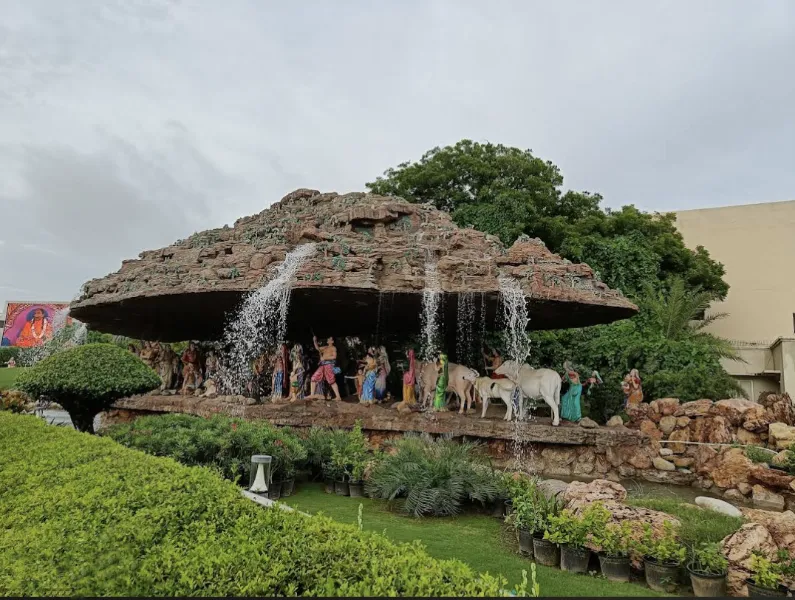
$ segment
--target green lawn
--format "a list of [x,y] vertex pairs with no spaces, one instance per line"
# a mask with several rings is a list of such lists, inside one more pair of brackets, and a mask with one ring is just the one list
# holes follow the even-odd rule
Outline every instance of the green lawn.
[[0,390],[3,390],[12,388],[15,382],[18,375],[26,369],[22,368],[7,368],[3,367],[5,368],[0,368]]
[[[453,518],[411,518],[390,511],[387,503],[364,498],[357,499],[326,494],[321,484],[298,484],[296,495],[286,499],[286,503],[310,514],[321,512],[340,522],[357,523],[359,503],[363,505],[363,528],[384,533],[387,537],[399,542],[421,541],[435,558],[457,558],[477,570],[505,576],[512,586],[520,582],[523,568],[529,572],[530,561],[517,554],[517,543],[509,529],[503,527],[500,521],[491,517],[478,515],[465,515]],[[542,596],[659,596],[644,585],[611,583],[600,577],[571,574],[560,570],[538,565],[537,570]]]

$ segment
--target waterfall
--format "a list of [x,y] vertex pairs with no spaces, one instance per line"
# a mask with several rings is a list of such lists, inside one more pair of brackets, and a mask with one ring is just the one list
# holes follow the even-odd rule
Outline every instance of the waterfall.
[[284,261],[274,268],[274,276],[263,286],[247,295],[234,315],[228,322],[224,335],[224,344],[227,350],[220,358],[219,375],[223,388],[230,392],[242,393],[251,378],[250,363],[265,350],[273,347],[285,339],[290,295],[293,278],[303,262],[315,253],[315,244],[305,244],[294,249],[286,255]]
[[508,358],[523,363],[530,354],[530,343],[526,331],[529,321],[526,298],[518,281],[509,278],[499,277],[500,299],[503,311],[502,315],[505,327],[506,347]]
[[474,364],[474,357],[475,333],[474,329],[475,321],[475,305],[473,292],[464,292],[458,294],[457,311],[457,328],[456,353],[458,362],[469,365]]
[[421,355],[423,360],[430,362],[435,361],[439,352],[439,335],[440,331],[439,316],[439,311],[442,295],[436,263],[428,261],[425,265],[425,285],[422,298],[422,346]]

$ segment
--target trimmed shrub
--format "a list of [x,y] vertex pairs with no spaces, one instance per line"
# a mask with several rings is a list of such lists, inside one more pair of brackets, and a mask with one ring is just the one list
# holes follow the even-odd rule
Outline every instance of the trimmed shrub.
[[445,516],[458,514],[466,502],[490,503],[504,496],[504,485],[483,454],[479,453],[475,444],[455,442],[446,438],[433,439],[426,434],[420,436],[409,434],[404,438],[393,443],[394,452],[386,452],[382,460],[375,465],[366,485],[368,493],[374,497],[391,500],[400,499],[400,507],[404,512],[418,516],[428,515]]
[[185,467],[169,459],[153,457],[122,447],[109,439],[84,435],[71,429],[50,427],[33,417],[0,413],[0,563],[0,593],[11,596],[294,596],[498,596],[505,581],[488,575],[479,575],[458,561],[432,559],[417,543],[396,545],[382,536],[301,513],[264,508],[242,497],[238,488],[206,469]]
[[126,446],[140,450],[152,455],[170,457],[186,465],[215,467],[227,478],[248,485],[251,455],[266,454],[273,456],[272,476],[274,480],[286,479],[294,476],[297,465],[305,462],[307,454],[299,438],[288,428],[277,428],[265,421],[249,421],[216,415],[208,419],[191,415],[170,414],[142,417],[128,424],[114,425],[102,433]]
[[62,351],[43,360],[19,376],[15,385],[33,397],[45,396],[59,403],[69,414],[76,429],[93,433],[93,418],[100,412],[107,409],[118,399],[152,390],[162,384],[159,376],[136,356],[118,346],[107,344],[89,344]]

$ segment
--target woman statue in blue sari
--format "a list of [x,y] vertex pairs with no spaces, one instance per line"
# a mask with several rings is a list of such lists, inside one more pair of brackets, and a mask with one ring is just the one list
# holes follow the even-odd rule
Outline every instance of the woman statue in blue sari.
[[378,368],[377,362],[375,358],[375,348],[369,348],[364,363],[364,379],[362,384],[362,388],[359,400],[361,404],[372,405],[375,401],[375,393]]
[[[578,422],[582,419],[581,408],[581,397],[583,389],[583,384],[580,380],[579,374],[570,362],[566,361],[564,364],[564,374],[561,381],[566,381],[570,384],[567,392],[562,396],[561,401],[560,415],[562,419],[572,422]],[[602,380],[597,371],[593,371],[592,375],[586,380],[585,385],[588,386],[587,394],[590,394],[591,388],[594,384],[601,384]]]

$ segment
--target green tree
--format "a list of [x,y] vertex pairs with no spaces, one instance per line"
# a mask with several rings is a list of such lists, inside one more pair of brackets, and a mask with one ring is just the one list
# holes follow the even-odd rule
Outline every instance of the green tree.
[[674,214],[648,214],[630,205],[616,211],[601,209],[601,195],[587,192],[562,191],[563,178],[558,167],[533,155],[531,151],[494,144],[463,140],[454,145],[430,150],[417,162],[404,162],[366,185],[374,193],[398,195],[412,202],[431,203],[440,209],[448,211],[459,226],[469,226],[498,236],[507,245],[523,234],[542,239],[550,249],[575,262],[586,262],[598,272],[606,283],[633,297],[641,294],[647,282],[664,283],[677,276],[683,278],[690,287],[696,286],[718,298],[725,297],[729,286],[723,281],[724,269],[702,248],[688,249],[676,228]]
[[157,374],[133,354],[117,346],[109,344],[88,344],[59,352],[41,361],[18,377],[17,387],[34,397],[46,396],[59,403],[69,414],[73,424],[77,430],[93,433],[93,418],[100,412],[109,408],[118,399],[135,394],[147,392],[159,386],[161,381]]

